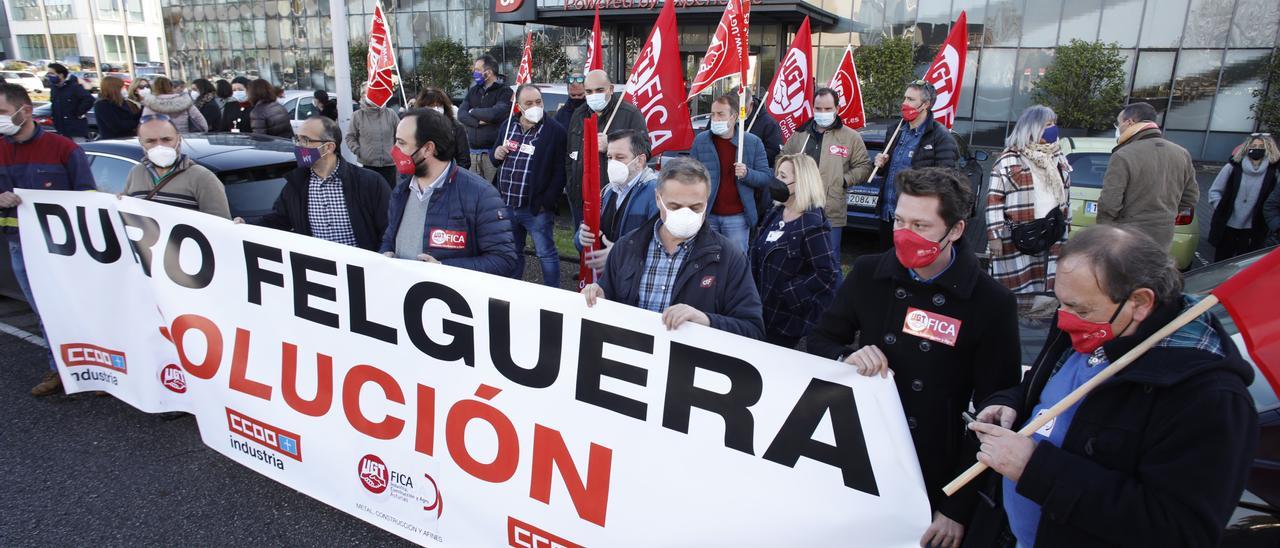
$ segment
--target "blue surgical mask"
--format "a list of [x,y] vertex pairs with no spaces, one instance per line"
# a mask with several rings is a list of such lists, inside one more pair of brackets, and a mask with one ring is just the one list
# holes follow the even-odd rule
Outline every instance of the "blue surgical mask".
[[473,71],[472,76],[474,82],[478,85],[483,85],[485,81],[485,77],[483,72],[479,71]]
[[1056,125],[1045,128],[1042,134],[1042,140],[1046,143],[1050,144],[1054,143],[1058,140],[1059,134],[1058,127]]

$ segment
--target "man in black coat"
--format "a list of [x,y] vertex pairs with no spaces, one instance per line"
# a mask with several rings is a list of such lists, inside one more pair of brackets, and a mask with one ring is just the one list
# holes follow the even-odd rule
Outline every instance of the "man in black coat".
[[258,225],[284,230],[377,252],[388,223],[388,208],[390,189],[379,173],[342,161],[339,149],[343,137],[337,122],[317,113],[303,123],[294,138],[299,167],[286,175],[286,183],[275,203],[272,212],[253,222]]
[[1044,349],[1020,385],[995,394],[983,403],[973,428],[982,443],[977,458],[1004,478],[988,499],[1003,502],[974,518],[973,546],[1012,544],[1042,547],[1115,546],[1217,546],[1240,498],[1258,438],[1258,414],[1247,387],[1255,375],[1213,313],[1207,312],[1176,331],[1026,439],[1013,431],[1055,404],[1174,319],[1200,298],[1182,295],[1182,279],[1163,247],[1140,231],[1101,224],[1073,234],[1059,257],[1055,292],[1062,304]]
[[592,70],[585,76],[585,103],[576,109],[566,129],[568,133],[566,167],[566,192],[575,226],[582,223],[582,163],[584,159],[582,151],[584,120],[593,114],[598,114],[599,146],[598,152],[601,184],[609,180],[607,172],[608,161],[606,150],[608,141],[606,131],[632,130],[648,139],[647,125],[643,115],[637,107],[621,95],[614,95],[614,87],[604,70]]
[[499,131],[511,113],[514,93],[506,83],[504,76],[498,73],[498,63],[492,56],[485,54],[475,60],[472,74],[473,82],[457,111],[457,120],[465,127],[467,142],[470,148],[470,160],[471,170],[489,183],[494,180],[496,169],[488,156],[501,138]]
[[[884,172],[885,178],[880,194],[881,220],[879,233],[881,250],[887,250],[893,245],[894,211],[897,201],[894,185],[896,175],[908,169],[928,167],[956,168],[959,160],[959,149],[949,129],[934,119],[931,109],[937,97],[935,88],[927,82],[919,80],[908,85],[905,91],[901,108],[902,117],[894,128],[902,127],[897,137],[888,149],[874,158],[874,164]],[[893,136],[893,130],[886,135]]]
[[948,499],[940,488],[972,463],[973,441],[965,436],[962,416],[971,401],[979,401],[1018,382],[1020,354],[1016,306],[1013,294],[987,275],[971,251],[958,246],[973,197],[968,184],[958,171],[937,167],[903,172],[897,182],[901,198],[896,212],[895,251],[860,257],[808,340],[808,352],[854,365],[864,375],[886,374],[892,369],[933,511],[933,522],[921,540],[922,545],[958,546],[976,503],[976,488],[969,488]]
[[46,77],[50,90],[51,111],[55,128],[58,133],[80,144],[87,140],[89,127],[86,115],[93,107],[95,99],[84,87],[75,75],[71,75],[66,67],[59,63],[51,63],[48,67],[49,71]]

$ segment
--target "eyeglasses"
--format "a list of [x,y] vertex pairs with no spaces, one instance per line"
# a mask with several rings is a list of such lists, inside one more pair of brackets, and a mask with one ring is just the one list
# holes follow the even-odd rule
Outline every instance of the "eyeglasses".
[[291,140],[295,145],[304,146],[315,144],[333,143],[336,141],[330,140],[316,140],[303,136],[296,136]]
[[146,123],[152,121],[171,121],[170,116],[163,114],[149,114],[149,115],[140,116],[139,123]]
[[585,76],[568,76],[565,81],[569,84],[581,84],[585,83]]
[[1262,132],[1264,133],[1252,133],[1251,132],[1250,137],[1271,137],[1271,133],[1267,132]]

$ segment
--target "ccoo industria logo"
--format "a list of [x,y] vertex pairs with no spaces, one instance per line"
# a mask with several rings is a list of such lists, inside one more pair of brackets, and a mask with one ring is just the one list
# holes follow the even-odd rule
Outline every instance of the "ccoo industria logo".
[[109,349],[85,343],[69,343],[60,346],[60,352],[64,363],[67,367],[90,366],[102,367],[122,373],[127,373],[127,364],[124,352]]

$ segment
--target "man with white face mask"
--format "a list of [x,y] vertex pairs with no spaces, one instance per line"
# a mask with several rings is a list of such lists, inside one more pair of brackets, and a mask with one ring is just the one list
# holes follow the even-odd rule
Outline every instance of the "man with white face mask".
[[606,128],[610,131],[633,130],[648,139],[647,123],[639,109],[620,94],[615,95],[615,88],[604,70],[592,70],[584,77],[585,102],[575,110],[566,129],[568,133],[566,167],[566,190],[575,226],[582,222],[582,193],[583,131],[585,119],[593,114],[598,115],[598,128],[602,133],[598,138],[600,178],[602,186],[608,179],[606,150],[608,139],[603,133]]
[[[0,82],[0,175],[0,221],[0,231],[7,242],[13,273],[26,299],[33,311],[38,311],[27,277],[19,235],[16,207],[22,202],[13,189],[74,190],[96,190],[95,182],[83,150],[68,138],[42,130],[33,122],[31,101],[27,92],[21,85]],[[48,358],[51,371],[31,392],[33,396],[45,396],[57,391],[62,386],[53,357],[49,353]]]
[[590,307],[602,298],[662,313],[662,323],[671,330],[690,322],[757,339],[763,338],[762,307],[745,254],[724,236],[710,229],[704,221],[709,207],[710,180],[706,170],[696,161],[686,158],[673,158],[664,162],[654,200],[659,209],[659,217],[621,238],[612,248],[598,283],[587,286],[581,291]]
[[[611,131],[607,148],[609,181],[603,190],[600,205],[600,244],[587,256],[587,265],[597,271],[603,267],[613,243],[623,236],[638,228],[659,214],[654,197],[658,174],[646,165],[649,155],[649,143],[645,137],[631,130]],[[585,224],[580,224],[575,241],[580,251],[597,243],[595,237]]]
[[196,210],[225,218],[230,218],[229,207],[223,184],[210,170],[197,164],[181,153],[182,139],[172,121],[166,115],[152,115],[142,117],[138,130],[138,140],[145,152],[145,158],[129,172],[122,195],[144,199],[177,207]]
[[[737,127],[739,110],[738,96],[732,92],[716,97],[712,105],[710,130],[696,135],[691,151],[691,156],[701,162],[710,174],[711,190],[709,221],[712,229],[726,236],[745,253],[751,233],[758,220],[758,201],[765,194],[774,179],[762,141],[752,133],[744,133],[742,143],[738,141]],[[737,155],[739,146],[743,148],[740,162]]]
[[560,276],[559,258],[552,232],[557,203],[565,183],[564,162],[566,135],[564,129],[552,119],[545,115],[541,91],[533,84],[523,84],[516,91],[518,119],[509,119],[501,129],[497,146],[489,156],[498,170],[496,185],[504,202],[514,213],[512,221],[517,259],[512,277],[522,280],[525,263],[523,253],[527,233],[533,236],[535,249],[541,265],[544,285],[559,288]]

